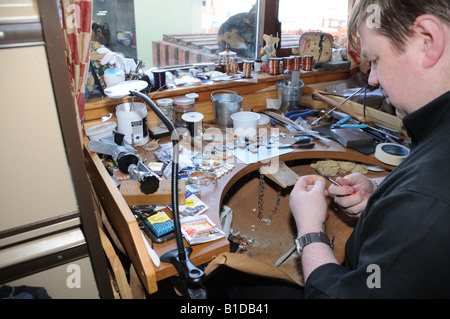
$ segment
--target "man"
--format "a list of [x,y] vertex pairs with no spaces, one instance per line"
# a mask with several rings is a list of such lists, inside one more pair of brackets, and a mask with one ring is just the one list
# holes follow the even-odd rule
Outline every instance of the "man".
[[335,196],[335,200],[348,214],[360,218],[346,245],[346,256],[344,265],[338,264],[331,247],[322,241],[316,241],[303,247],[301,257],[305,281],[305,296],[311,298],[450,298],[450,167],[449,163],[450,149],[450,2],[445,0],[363,0],[356,4],[349,22],[349,34],[359,33],[363,55],[372,63],[369,84],[376,86],[380,84],[388,102],[396,108],[397,115],[402,118],[413,145],[410,155],[377,186],[361,174],[353,174],[337,180],[342,186],[331,185],[327,192],[323,178],[316,176],[304,176],[298,180],[290,196],[290,206],[296,222],[299,237],[322,232],[327,210],[325,198],[326,192]]

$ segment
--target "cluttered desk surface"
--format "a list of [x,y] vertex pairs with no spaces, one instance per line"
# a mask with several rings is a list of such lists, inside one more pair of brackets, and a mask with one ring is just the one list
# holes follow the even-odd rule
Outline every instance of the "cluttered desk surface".
[[[181,191],[187,198],[180,201],[180,213],[188,211],[191,205],[191,215],[207,216],[218,229],[222,229],[220,216],[222,201],[228,190],[244,176],[270,163],[278,163],[304,159],[329,159],[344,160],[392,168],[392,166],[381,163],[373,154],[366,154],[346,147],[316,132],[311,135],[305,140],[305,132],[289,129],[282,125],[268,124],[258,126],[257,135],[251,138],[238,138],[228,130],[219,130],[213,127],[203,127],[203,137],[191,139],[190,135],[180,135],[180,168],[184,175],[186,189]],[[139,227],[134,215],[130,209],[133,203],[126,202],[118,186],[122,179],[128,179],[110,168],[111,163],[100,158],[98,154],[87,150],[89,140],[85,137],[85,145],[87,157],[87,166],[96,191],[100,196],[108,216],[118,233],[148,291],[151,292],[155,290],[156,281],[175,275],[177,271],[170,263],[161,262],[158,267],[148,256],[145,243],[139,233]],[[164,179],[168,178],[163,169],[171,166],[161,164],[162,159],[169,154],[172,146],[171,139],[167,136],[157,140],[151,139],[148,144],[136,149],[144,164]],[[192,246],[193,250],[191,257],[192,262],[197,265],[208,262],[222,252],[229,251],[229,243],[225,235]],[[174,239],[159,243],[153,243],[153,248],[158,256],[177,248]],[[166,207],[160,208],[170,216],[172,211]],[[194,171],[198,178],[188,178]],[[283,176],[278,176],[278,182],[283,183]],[[198,174],[212,173],[212,175],[198,176]],[[304,139],[296,145],[299,138]],[[185,238],[184,245],[189,246]],[[151,243],[147,235],[146,240]]]

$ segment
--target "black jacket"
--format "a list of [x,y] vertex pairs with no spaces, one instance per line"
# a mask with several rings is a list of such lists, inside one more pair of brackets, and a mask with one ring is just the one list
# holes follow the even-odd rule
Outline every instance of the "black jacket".
[[313,271],[306,283],[305,292],[307,298],[450,298],[450,91],[417,111],[406,116],[403,121],[413,145],[410,155],[396,168],[392,171],[371,196],[366,207],[346,245],[346,257],[343,265],[326,264]]

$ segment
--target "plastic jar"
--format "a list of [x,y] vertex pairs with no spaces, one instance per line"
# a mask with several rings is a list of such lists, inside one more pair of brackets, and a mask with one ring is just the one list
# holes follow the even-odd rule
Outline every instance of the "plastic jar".
[[178,97],[174,98],[174,121],[175,127],[187,127],[187,125],[182,118],[182,115],[188,112],[194,112],[195,110],[195,99],[192,99],[185,96],[181,96],[183,97]]
[[92,142],[93,141],[98,141],[102,138],[107,136],[112,135],[117,125],[115,122],[105,122],[93,126],[88,128],[85,130],[86,134]]
[[[157,105],[158,107],[162,112],[170,121],[172,124],[174,121],[173,99],[168,98],[164,98],[162,99],[158,99],[157,101]],[[164,128],[166,128],[166,126],[158,117],[158,126]]]
[[147,123],[147,108],[146,104],[139,102],[134,102],[130,103],[126,103],[120,104],[116,107],[116,111],[117,123],[118,132],[125,135],[125,139],[130,145],[138,146],[146,144],[149,140],[149,135]]
[[254,65],[254,70],[256,73],[260,73],[261,72],[261,68],[262,60],[260,59],[256,59]]

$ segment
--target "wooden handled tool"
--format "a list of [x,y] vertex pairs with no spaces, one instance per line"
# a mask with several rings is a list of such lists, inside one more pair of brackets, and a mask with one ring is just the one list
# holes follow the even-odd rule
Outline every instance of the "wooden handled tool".
[[366,123],[366,119],[365,121],[364,117],[354,113],[341,104],[340,104],[335,101],[324,96],[316,91],[313,95],[325,102],[331,106],[341,111],[342,112],[347,114],[351,116],[360,122],[365,123]]

